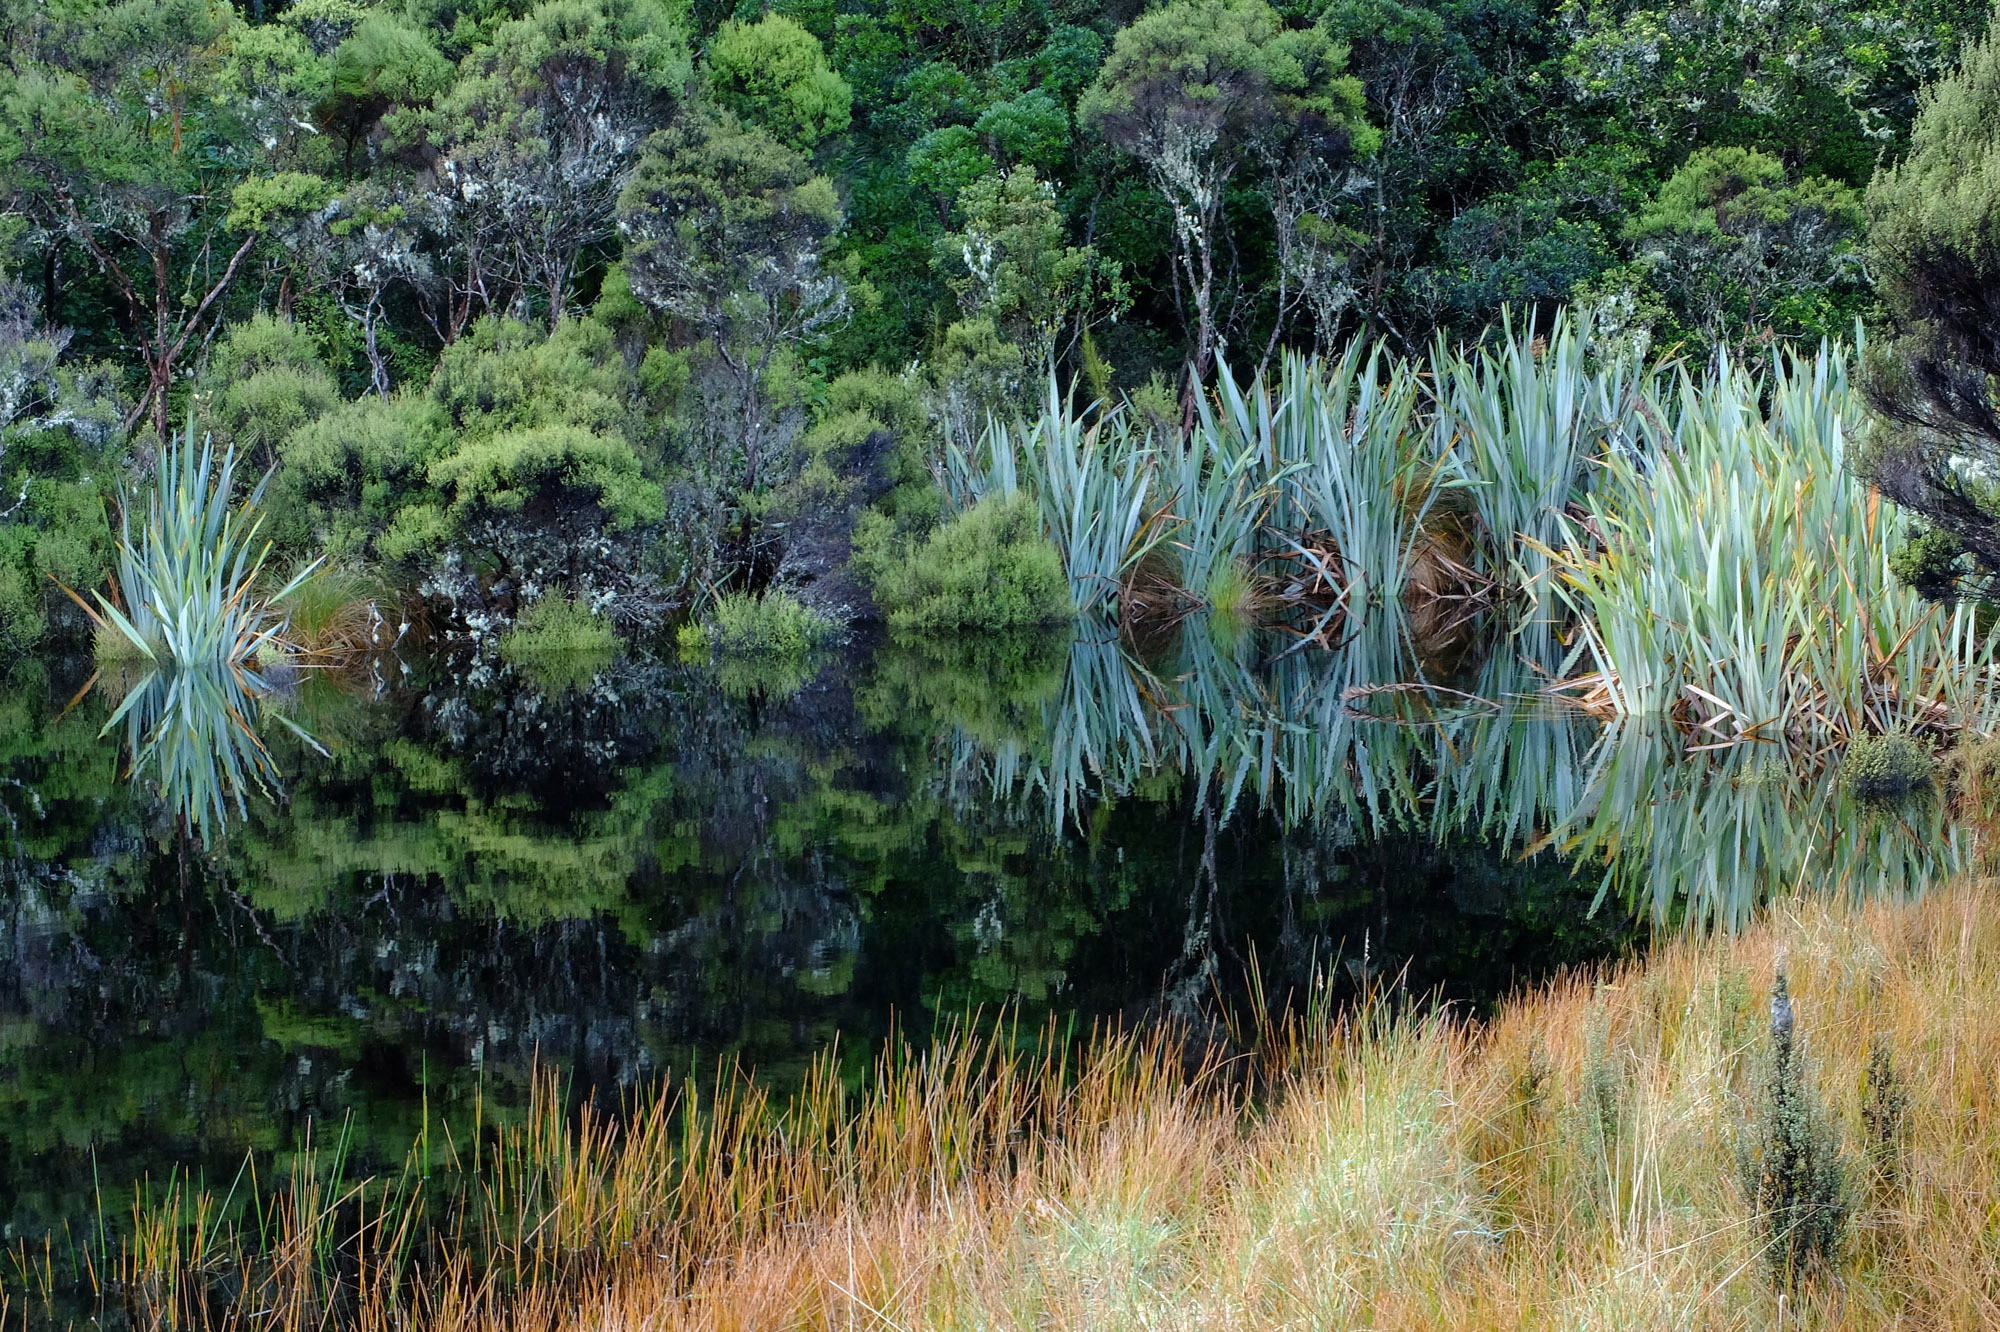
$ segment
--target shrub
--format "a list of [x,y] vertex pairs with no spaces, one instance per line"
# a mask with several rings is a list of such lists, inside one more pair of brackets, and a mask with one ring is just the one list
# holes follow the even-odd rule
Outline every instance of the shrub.
[[1839,1131],[1812,1085],[1811,1069],[1797,1048],[1794,1013],[1783,971],[1777,975],[1772,999],[1771,1046],[1762,1103],[1747,1147],[1738,1159],[1774,1282],[1790,1286],[1834,1263],[1844,1238],[1849,1217],[1846,1164]]
[[425,496],[427,466],[449,447],[450,435],[445,413],[419,395],[399,395],[388,400],[370,396],[345,405],[295,431],[281,445],[274,535],[280,547],[292,552],[317,546],[335,557],[381,555],[375,545],[400,510]]
[[289,320],[261,313],[231,329],[211,353],[203,378],[213,396],[212,419],[220,434],[244,451],[273,450],[290,435],[340,405],[340,395],[311,335]]
[[1860,736],[1851,741],[1842,760],[1841,779],[1855,794],[1866,797],[1891,799],[1903,796],[1931,781],[1935,765],[1930,750],[1918,739],[1906,732],[1899,731],[1877,736]]
[[498,640],[501,659],[524,670],[532,679],[551,694],[586,686],[619,645],[619,638],[608,622],[580,600],[570,598],[561,588],[552,588],[521,612],[514,624]]
[[895,632],[930,635],[967,631],[990,633],[1047,628],[1068,619],[1073,612],[1059,554],[1043,534],[1036,504],[1025,492],[1006,497],[991,496],[943,525],[899,559],[877,559],[875,591]]
[[760,597],[745,593],[727,593],[716,602],[708,635],[715,649],[725,657],[758,657],[796,663],[829,635],[832,623],[783,590],[773,590]]

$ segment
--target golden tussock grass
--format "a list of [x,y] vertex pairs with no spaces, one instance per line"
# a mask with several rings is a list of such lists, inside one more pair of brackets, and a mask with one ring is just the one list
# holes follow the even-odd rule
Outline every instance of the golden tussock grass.
[[[258,1327],[319,1325],[337,1304],[343,1325],[439,1332],[479,1329],[1121,1329],[1920,1328],[2000,1326],[2000,890],[1967,881],[1907,904],[1780,903],[1743,934],[1682,939],[1604,975],[1570,977],[1510,1002],[1484,1023],[1378,1009],[1288,1020],[1262,1033],[1249,1056],[1196,1058],[1167,1035],[1108,1037],[1074,1063],[1055,1045],[1018,1055],[1009,1041],[949,1040],[922,1058],[885,1059],[858,1090],[825,1067],[781,1111],[743,1082],[687,1111],[665,1098],[613,1128],[546,1095],[522,1127],[500,1133],[451,1235],[420,1265],[385,1212],[372,1247],[406,1256],[348,1267],[337,1300],[298,1255],[261,1277]],[[1849,1158],[1850,1221],[1835,1264],[1792,1290],[1773,1283],[1738,1161],[1767,1068],[1773,979],[1784,968],[1811,1080],[1840,1128]],[[250,1324],[250,1318],[154,1299],[186,1321]],[[167,1273],[131,1268],[122,1291],[163,1290]]]

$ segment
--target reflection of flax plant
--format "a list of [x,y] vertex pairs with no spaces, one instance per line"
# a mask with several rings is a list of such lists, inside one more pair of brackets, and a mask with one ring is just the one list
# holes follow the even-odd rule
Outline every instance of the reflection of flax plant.
[[[279,789],[272,757],[250,721],[263,711],[259,702],[265,683],[249,671],[195,667],[150,673],[123,702],[104,727],[106,733],[125,723],[134,774],[152,773],[168,806],[185,826],[209,842],[223,829],[233,808],[238,818],[248,817],[246,793],[252,787],[269,796]],[[280,716],[278,720],[316,750],[320,747],[303,731]]]
[[256,511],[271,477],[267,472],[240,507],[231,504],[236,456],[232,446],[216,465],[211,440],[195,450],[191,428],[164,449],[143,525],[135,540],[129,506],[122,519],[117,565],[125,609],[97,594],[98,610],[85,609],[100,626],[113,629],[150,660],[166,659],[185,665],[219,666],[246,663],[264,648],[283,649],[284,620],[274,605],[296,591],[319,562],[310,563],[274,594],[265,595],[257,588],[270,547],[256,545],[263,517]]

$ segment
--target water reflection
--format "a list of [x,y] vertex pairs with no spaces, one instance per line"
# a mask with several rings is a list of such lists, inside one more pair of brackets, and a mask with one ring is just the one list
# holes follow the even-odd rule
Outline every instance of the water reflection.
[[1921,797],[1887,806],[1854,798],[1842,789],[1829,755],[1805,756],[1762,741],[1703,749],[1663,726],[1601,723],[1540,693],[1554,673],[1521,651],[1491,651],[1468,680],[1425,671],[1405,626],[1385,615],[1359,629],[1340,652],[1295,653],[1196,622],[1163,657],[1150,661],[1109,630],[1070,641],[1060,681],[1025,724],[996,737],[987,717],[957,730],[955,762],[981,766],[991,800],[1033,789],[1056,824],[1081,818],[1098,799],[1146,790],[1165,776],[1185,777],[1225,821],[1246,804],[1273,812],[1285,826],[1329,825],[1357,843],[1403,834],[1488,840],[1520,856],[1552,851],[1597,883],[1596,900],[1647,911],[1656,919],[1734,927],[1771,894],[1807,888],[1848,893],[1913,891],[1970,863],[1969,837],[1949,822],[1941,800]]
[[1475,1004],[1533,977],[1629,949],[1654,920],[1739,920],[1763,894],[1795,887],[1907,892],[1966,854],[1935,800],[1872,809],[1766,746],[1688,755],[1673,735],[1604,728],[1574,713],[1518,705],[1544,677],[1508,642],[1421,653],[1404,627],[1381,620],[1332,654],[1206,622],[1158,645],[1088,631],[1056,642],[986,644],[947,656],[882,647],[827,661],[795,692],[719,689],[712,674],[637,657],[607,660],[556,684],[489,658],[383,661],[367,679],[151,676],[117,699],[101,688],[66,710],[83,670],[24,662],[0,698],[0,1225],[29,1236],[91,1216],[98,1185],[191,1164],[231,1174],[247,1149],[282,1155],[314,1119],[347,1123],[358,1161],[397,1160],[430,1115],[457,1125],[508,1115],[538,1058],[601,1090],[738,1056],[781,1083],[831,1040],[863,1052],[885,1031],[993,1005],[1138,1022],[1241,1000],[1252,961],[1273,996],[1329,970],[1345,985],[1372,976]]
[[282,787],[260,730],[264,721],[281,727],[324,756],[316,741],[271,705],[275,692],[272,680],[254,670],[236,664],[186,665],[150,672],[132,686],[101,732],[108,736],[123,723],[134,782],[149,783],[180,825],[207,842],[226,830],[232,809],[239,819],[248,818],[251,792],[275,799]]

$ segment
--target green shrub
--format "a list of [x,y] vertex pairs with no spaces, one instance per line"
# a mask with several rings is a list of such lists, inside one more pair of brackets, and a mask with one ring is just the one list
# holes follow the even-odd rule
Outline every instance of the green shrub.
[[570,598],[561,588],[553,588],[520,612],[513,626],[501,636],[498,647],[501,659],[523,670],[550,694],[585,686],[619,647],[619,638],[610,624],[581,601]]
[[717,655],[717,681],[725,693],[735,698],[758,694],[780,699],[796,693],[814,673],[808,660],[814,648],[829,638],[833,623],[783,590],[771,590],[761,597],[745,593],[727,593],[717,601],[706,624],[696,632],[682,631],[677,640],[683,655],[689,655],[705,641]]
[[1930,782],[1936,766],[1929,747],[1907,732],[1897,731],[1877,736],[1859,736],[1849,743],[1841,764],[1841,780],[1856,795],[1877,798],[1900,797]]
[[268,464],[276,447],[292,434],[340,405],[340,395],[311,334],[288,320],[261,313],[232,328],[211,353],[203,376],[204,386],[213,395],[209,413],[219,435]]
[[376,543],[400,511],[425,496],[427,466],[449,447],[449,427],[445,414],[418,394],[400,394],[388,400],[370,396],[342,406],[293,432],[281,445],[274,536],[282,550],[323,549],[334,557],[383,555]]
[[1739,1165],[1772,1277],[1777,1284],[1790,1286],[1834,1264],[1846,1234],[1850,1211],[1847,1184],[1848,1164],[1842,1149],[1840,1132],[1813,1086],[1810,1068],[1796,1045],[1795,1015],[1782,970],[1777,976],[1772,1001],[1771,1044],[1761,1104],[1748,1141],[1739,1151]]
[[760,597],[745,593],[724,594],[715,605],[708,633],[714,648],[725,657],[754,657],[797,662],[828,637],[832,623],[783,590],[773,590]]
[[1031,497],[1019,493],[1010,497],[991,496],[940,527],[898,559],[881,551],[863,554],[864,572],[874,574],[875,593],[896,632],[928,635],[964,632],[998,633],[1051,627],[1069,618],[1073,612],[1059,554],[1042,533],[1038,511]]
[[511,628],[499,639],[502,659],[517,663],[532,657],[559,656],[600,656],[615,651],[619,641],[614,629],[586,605],[565,595],[560,589],[552,589],[522,611]]

